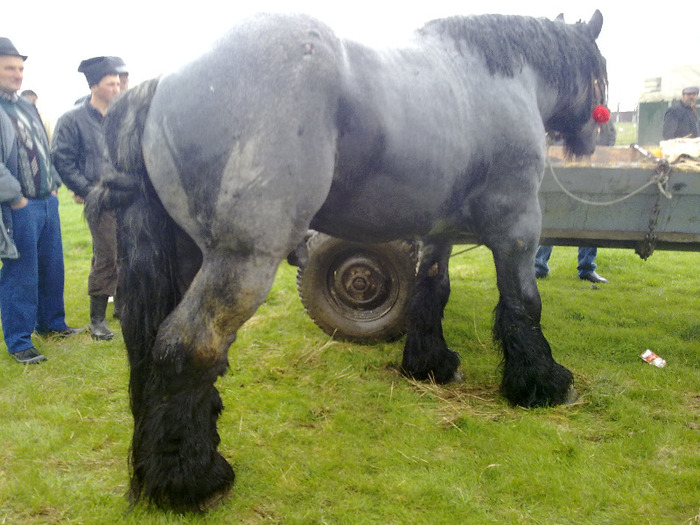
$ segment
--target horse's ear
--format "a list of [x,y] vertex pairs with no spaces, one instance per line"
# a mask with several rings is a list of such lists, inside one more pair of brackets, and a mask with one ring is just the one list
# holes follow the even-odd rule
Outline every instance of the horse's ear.
[[565,22],[564,17],[564,13],[560,13],[555,19],[555,21],[560,22]]
[[588,29],[593,39],[597,39],[601,31],[603,22],[603,18],[602,13],[598,10],[596,10],[588,24]]

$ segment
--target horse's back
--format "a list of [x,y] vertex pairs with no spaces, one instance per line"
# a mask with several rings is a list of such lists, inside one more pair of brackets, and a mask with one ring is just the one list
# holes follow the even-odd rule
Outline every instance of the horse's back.
[[544,154],[544,130],[539,119],[527,68],[516,78],[492,75],[482,57],[469,49],[456,50],[454,46],[431,36],[417,35],[399,47],[380,49],[369,48],[356,43],[346,43],[346,60],[338,116],[339,135],[336,174],[328,199],[312,221],[312,228],[337,236],[363,241],[382,241],[448,232],[473,231],[467,199],[480,193],[489,179],[509,176],[504,172],[495,173],[503,164],[515,163],[518,152]]
[[[322,23],[304,15],[259,15],[237,25],[205,55],[161,79],[151,109],[144,139],[147,166],[154,185],[166,208],[189,234],[202,244],[211,244],[227,235],[241,243],[255,244],[259,225],[267,225],[274,233],[267,241],[275,251],[283,251],[296,241],[286,238],[303,235],[313,213],[320,207],[330,186],[334,162],[336,133],[335,122],[343,49],[338,38]],[[283,232],[284,221],[292,223],[293,232]]]

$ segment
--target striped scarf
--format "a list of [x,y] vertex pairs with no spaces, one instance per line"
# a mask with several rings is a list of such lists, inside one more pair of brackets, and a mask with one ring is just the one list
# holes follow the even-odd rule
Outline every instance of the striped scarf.
[[48,196],[53,185],[53,177],[51,171],[51,161],[43,125],[18,103],[16,95],[11,97],[3,92],[0,98],[0,104],[12,122],[16,132],[18,148],[18,178],[24,195],[31,198],[44,198]]

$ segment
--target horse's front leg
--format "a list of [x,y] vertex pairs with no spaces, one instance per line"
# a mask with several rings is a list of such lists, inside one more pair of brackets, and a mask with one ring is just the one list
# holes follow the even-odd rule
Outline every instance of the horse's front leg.
[[141,495],[161,506],[182,510],[202,510],[227,491],[233,481],[233,470],[217,450],[220,441],[217,429],[217,419],[224,406],[214,383],[228,368],[227,350],[234,339],[236,331],[254,312],[266,296],[273,280],[278,261],[263,257],[246,256],[242,257],[230,253],[205,256],[200,270],[178,306],[159,328],[149,363],[136,364],[141,373],[132,376],[140,381],[138,397],[134,395],[132,383],[132,408],[135,424],[132,448],[132,495]]
[[494,338],[501,346],[504,358],[501,390],[510,402],[523,406],[553,405],[568,402],[575,393],[572,387],[573,377],[570,371],[553,360],[550,347],[542,332],[540,323],[541,303],[534,272],[534,257],[539,236],[536,232],[516,238],[501,236],[499,241],[491,247],[494,258],[500,295],[499,302],[495,309]]
[[402,372],[408,376],[421,380],[429,379],[439,383],[446,383],[455,379],[459,362],[458,354],[447,347],[442,328],[442,318],[450,293],[449,268],[448,264],[452,245],[445,243],[427,243],[422,246],[420,261],[410,306],[409,323],[402,363]]

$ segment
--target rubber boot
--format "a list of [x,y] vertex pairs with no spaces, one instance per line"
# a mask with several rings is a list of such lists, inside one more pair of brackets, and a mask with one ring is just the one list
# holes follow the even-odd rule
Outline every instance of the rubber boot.
[[90,296],[90,322],[89,329],[94,339],[103,340],[111,340],[114,335],[109,329],[105,320],[107,304],[108,304],[108,296]]

